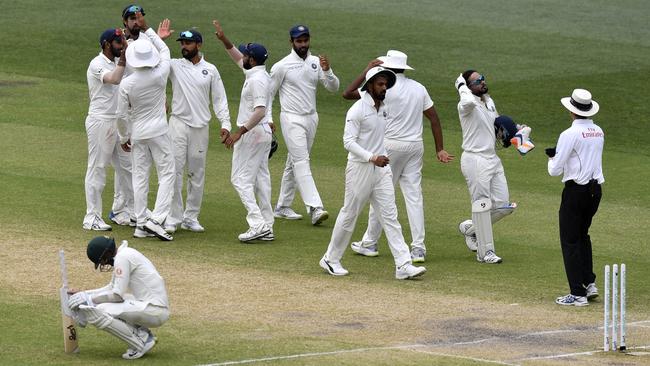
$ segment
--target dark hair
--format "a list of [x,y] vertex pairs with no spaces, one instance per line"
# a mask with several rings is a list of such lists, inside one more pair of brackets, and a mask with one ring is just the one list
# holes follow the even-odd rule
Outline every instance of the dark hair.
[[469,85],[469,77],[474,73],[478,71],[471,69],[470,69],[462,73],[462,75],[467,85]]

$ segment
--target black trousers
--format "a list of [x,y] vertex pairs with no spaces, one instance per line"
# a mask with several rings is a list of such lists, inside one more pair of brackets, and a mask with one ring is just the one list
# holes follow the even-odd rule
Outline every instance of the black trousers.
[[597,212],[602,195],[601,186],[593,179],[587,185],[579,185],[572,181],[567,181],[563,190],[559,216],[560,239],[565,269],[570,289],[570,293],[576,296],[586,296],[585,286],[595,281],[597,275],[593,272],[592,251],[592,245],[588,231],[591,225],[593,217]]

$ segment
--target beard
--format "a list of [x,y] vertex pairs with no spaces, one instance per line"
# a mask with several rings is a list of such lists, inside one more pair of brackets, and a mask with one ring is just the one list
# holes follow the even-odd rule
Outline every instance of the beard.
[[483,96],[483,95],[488,93],[488,87],[486,86],[478,91],[474,94],[480,97]]
[[112,54],[114,58],[119,58],[121,55],[122,49],[114,48],[116,47],[111,46],[111,54]]
[[251,65],[249,60],[247,59],[246,59],[243,61],[243,65],[242,65],[244,69],[249,70],[252,68],[252,65]]
[[297,48],[294,46],[293,48],[296,53],[302,58],[306,57],[309,50],[309,47],[303,47]]
[[192,51],[184,49],[183,48],[181,52],[183,56],[183,57],[188,60],[192,60],[198,53],[198,49],[195,49]]
[[131,39],[138,39],[140,31],[140,27],[137,25],[136,25],[132,28],[127,28],[128,31]]

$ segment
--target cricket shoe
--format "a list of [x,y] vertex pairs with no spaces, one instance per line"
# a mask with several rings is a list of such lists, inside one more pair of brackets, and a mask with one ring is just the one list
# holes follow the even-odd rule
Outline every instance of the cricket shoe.
[[489,249],[484,257],[485,258],[480,258],[477,251],[477,261],[481,263],[493,264],[497,264],[502,263],[502,258],[497,256],[494,251],[490,250]]
[[351,249],[355,252],[361,255],[369,257],[374,257],[378,256],[378,248],[376,243],[372,244],[366,244],[365,246],[363,241],[359,241],[357,242],[352,242],[351,245]]
[[97,216],[95,216],[91,224],[84,223],[83,225],[83,229],[87,230],[100,231],[111,231],[112,227],[104,222],[104,221],[101,217]]
[[418,277],[422,275],[426,272],[426,267],[418,267],[414,266],[410,263],[407,263],[401,266],[396,267],[395,275],[396,279],[401,280],[410,279]]
[[413,247],[411,250],[411,258],[413,263],[421,263],[425,262],[426,253],[425,249],[418,247]]
[[459,230],[465,237],[466,245],[470,251],[475,252],[477,251],[478,244],[477,239],[475,233],[468,234],[473,227],[473,222],[470,220],[465,220],[459,224]]
[[327,211],[326,211],[321,207],[312,207],[310,210],[311,221],[314,226],[321,224],[321,223],[327,219],[328,219],[329,215]]
[[274,217],[277,218],[283,218],[289,220],[298,220],[302,219],[303,216],[295,212],[292,208],[287,206],[282,206],[284,207],[277,207],[274,211]]
[[587,294],[586,292],[586,296],[588,300],[592,300],[598,297],[599,295],[598,290],[595,284],[596,283],[591,283],[586,286],[585,287]]
[[163,241],[172,241],[173,237],[165,231],[165,229],[159,223],[152,219],[149,219],[143,226],[144,230],[152,234],[158,238]]
[[586,296],[575,296],[571,294],[567,294],[567,295],[556,298],[555,303],[559,305],[570,306],[575,306],[579,307],[588,306],[589,304]]
[[205,231],[204,227],[196,220],[184,219],[181,225],[181,229],[187,230],[198,233],[201,233]]
[[129,360],[138,359],[142,357],[154,347],[156,343],[156,337],[150,332],[148,332],[148,336],[141,351],[134,350],[130,348],[122,355],[122,358]]
[[132,220],[130,216],[127,212],[121,212],[117,214],[116,214],[112,211],[110,212],[109,213],[109,218],[114,224],[122,226],[128,226],[132,227],[136,226],[136,224],[135,220]]
[[526,154],[535,148],[535,146],[530,138],[531,128],[526,126],[519,130],[511,140],[510,139],[511,144],[515,146],[521,155],[525,155]]
[[336,276],[344,276],[349,274],[349,273],[345,268],[344,269],[340,263],[334,263],[327,260],[326,260],[324,256],[319,262],[320,267],[324,269],[326,271],[331,275]]
[[135,238],[141,238],[154,237],[156,236],[148,232],[141,226],[137,226],[134,231],[133,236]]
[[275,239],[274,233],[272,228],[269,233],[266,235],[259,238],[259,240],[264,241],[274,241]]
[[177,225],[173,224],[164,223],[163,227],[166,233],[167,232],[169,234],[173,234],[175,233],[177,229]]
[[256,239],[261,238],[267,235],[273,231],[267,226],[269,225],[263,224],[259,229],[251,228],[250,228],[245,232],[239,235],[238,238],[241,242],[248,242]]

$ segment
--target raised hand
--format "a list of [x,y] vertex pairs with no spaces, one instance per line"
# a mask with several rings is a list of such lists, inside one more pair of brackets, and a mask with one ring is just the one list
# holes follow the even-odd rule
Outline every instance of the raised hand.
[[324,71],[328,71],[330,68],[330,64],[327,55],[323,55],[325,54],[317,56],[319,57],[319,58],[321,69]]
[[220,26],[220,22],[217,20],[213,20],[212,22],[215,28],[215,35],[216,35],[218,39],[223,41],[225,39],[225,35],[221,25]]
[[170,37],[174,31],[170,29],[171,25],[171,21],[167,18],[166,18],[160,23],[159,24],[157,32],[158,36],[163,40],[164,40]]

